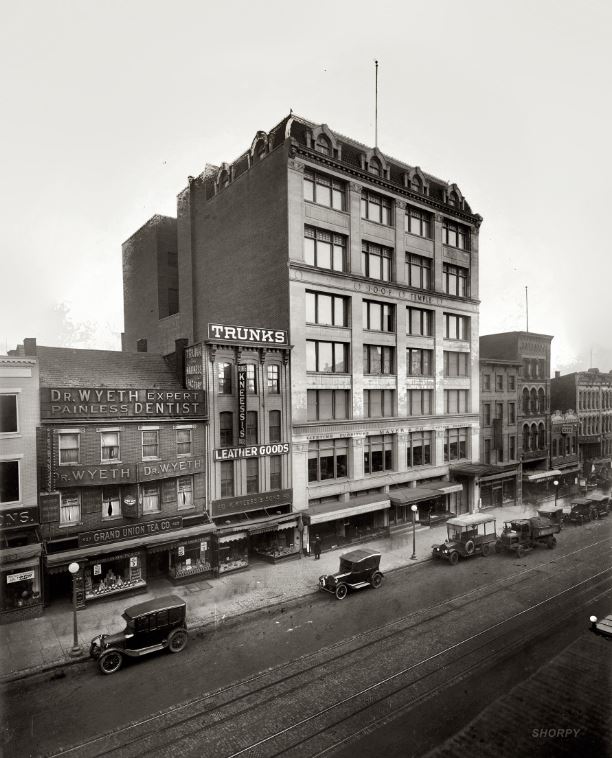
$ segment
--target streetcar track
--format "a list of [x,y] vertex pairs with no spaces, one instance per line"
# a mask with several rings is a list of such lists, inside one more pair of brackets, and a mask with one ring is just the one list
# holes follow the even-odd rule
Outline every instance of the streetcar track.
[[[167,718],[187,709],[209,701],[209,707],[172,722],[173,727],[203,717],[211,711],[229,707],[272,687],[278,687],[303,673],[302,669],[264,684],[260,687],[243,692],[224,702],[219,702],[220,697],[259,681],[263,681],[271,676],[319,656],[324,652],[328,657],[335,649],[363,641],[368,637],[376,637],[342,653],[342,657],[352,656],[370,646],[392,638],[412,628],[419,623],[432,620],[455,610],[453,604],[460,600],[468,601],[473,600],[474,596],[485,597],[503,585],[515,582],[516,578],[536,573],[545,567],[578,555],[586,550],[611,542],[612,537],[608,537],[534,565],[506,577],[501,577],[493,581],[411,613],[375,628],[352,636],[329,645],[325,649],[303,655],[291,661],[258,673],[242,681],[200,696],[117,729],[52,754],[59,757],[87,748],[119,734],[127,734],[163,718]],[[606,569],[559,593],[496,624],[474,636],[475,638],[500,625],[506,623],[526,612],[538,607],[612,569]],[[142,740],[142,736],[137,736],[96,755],[103,755],[122,749]],[[447,649],[434,655],[435,658],[473,639],[469,638]],[[235,718],[235,713],[230,717],[222,717],[213,724],[218,727],[227,718]],[[252,710],[253,706],[247,706],[241,713]],[[422,665],[430,659],[426,659],[414,665]],[[317,665],[325,665],[325,660]],[[234,755],[241,755],[242,751]]]

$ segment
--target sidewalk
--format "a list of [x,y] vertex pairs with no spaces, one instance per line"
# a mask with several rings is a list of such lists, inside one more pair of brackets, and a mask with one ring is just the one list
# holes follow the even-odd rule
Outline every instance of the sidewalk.
[[[187,622],[190,629],[215,626],[246,613],[293,601],[316,592],[320,574],[337,572],[339,556],[352,548],[345,547],[323,553],[319,561],[310,556],[274,565],[261,562],[252,563],[248,570],[194,583],[176,586],[164,579],[154,580],[146,593],[135,596],[90,603],[88,607],[78,612],[78,635],[84,654],[79,658],[70,658],[73,639],[72,607],[68,601],[58,601],[46,609],[40,618],[0,626],[0,682],[11,681],[39,671],[49,670],[75,661],[87,659],[89,642],[98,633],[120,631],[124,625],[121,614],[127,606],[167,594],[177,594],[187,601]],[[444,541],[446,534],[445,523],[432,527],[418,527],[416,531],[416,560],[412,562],[412,529],[355,546],[380,550],[382,554],[381,568],[384,573],[430,560],[432,544]],[[524,504],[488,509],[484,512],[496,518],[498,533],[507,519],[534,516],[535,506]]]

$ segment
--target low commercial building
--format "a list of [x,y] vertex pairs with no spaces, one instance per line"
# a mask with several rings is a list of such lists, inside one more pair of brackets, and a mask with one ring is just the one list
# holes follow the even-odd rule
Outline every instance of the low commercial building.
[[0,623],[24,619],[40,615],[43,608],[43,586],[41,568],[42,545],[39,529],[39,513],[37,497],[37,479],[36,436],[39,423],[39,386],[38,365],[34,356],[0,356]]

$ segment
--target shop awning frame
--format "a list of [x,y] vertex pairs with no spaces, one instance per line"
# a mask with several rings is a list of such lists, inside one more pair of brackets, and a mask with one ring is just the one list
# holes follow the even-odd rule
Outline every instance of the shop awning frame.
[[552,469],[554,470],[536,472],[532,474],[523,474],[523,481],[528,482],[534,482],[545,481],[553,478],[557,476],[561,476],[563,472],[557,469]]
[[304,515],[307,523],[313,524],[322,523],[365,513],[388,509],[391,505],[388,495],[380,493],[360,496],[358,495],[344,502],[337,502],[319,505],[310,506]]

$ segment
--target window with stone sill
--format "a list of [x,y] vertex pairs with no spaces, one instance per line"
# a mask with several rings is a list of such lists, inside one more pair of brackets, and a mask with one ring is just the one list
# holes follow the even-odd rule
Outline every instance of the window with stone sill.
[[19,432],[18,417],[18,411],[17,394],[9,393],[2,393],[0,396],[0,434],[13,434]]
[[432,259],[414,254],[406,253],[406,276],[409,286],[419,289],[430,290],[432,282]]
[[312,227],[306,225],[304,233],[304,259],[306,264],[320,268],[341,272],[347,271],[347,238],[343,235]]
[[468,251],[470,250],[470,232],[469,228],[455,222],[448,220],[444,220],[442,227],[442,241],[445,245]]
[[404,218],[404,228],[405,232],[425,238],[431,239],[432,217],[430,213],[416,208],[407,207]]
[[304,176],[304,199],[313,203],[341,211],[345,211],[346,183],[337,179],[309,169],[305,169]]
[[362,218],[389,226],[392,224],[392,203],[391,199],[367,190],[363,190],[361,200],[361,216]]
[[393,259],[393,249],[373,243],[362,241],[362,273],[366,277],[383,281],[392,281]]
[[187,476],[182,476],[177,478],[177,505],[179,510],[194,508],[193,495],[193,478],[192,474]]
[[109,520],[119,518],[122,516],[121,509],[121,495],[119,487],[104,487],[102,490],[102,516],[103,520]]

